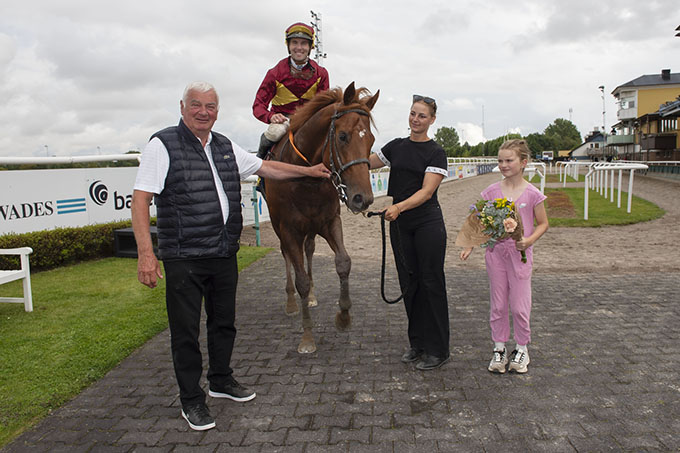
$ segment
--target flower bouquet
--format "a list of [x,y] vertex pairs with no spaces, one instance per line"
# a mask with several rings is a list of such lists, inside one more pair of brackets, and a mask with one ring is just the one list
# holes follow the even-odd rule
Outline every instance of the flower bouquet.
[[[470,207],[470,213],[456,239],[455,245],[466,247],[472,247],[477,246],[493,248],[498,241],[508,238],[518,241],[522,239],[523,231],[520,217],[513,202],[509,201],[505,198],[497,198],[493,200],[480,200]],[[523,263],[527,263],[526,252],[521,250],[521,259]]]

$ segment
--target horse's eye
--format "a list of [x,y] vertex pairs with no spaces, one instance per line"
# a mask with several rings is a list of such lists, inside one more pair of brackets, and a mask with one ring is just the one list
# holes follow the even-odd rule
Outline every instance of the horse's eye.
[[349,134],[345,132],[340,132],[339,136],[339,140],[345,143],[348,143],[349,141]]

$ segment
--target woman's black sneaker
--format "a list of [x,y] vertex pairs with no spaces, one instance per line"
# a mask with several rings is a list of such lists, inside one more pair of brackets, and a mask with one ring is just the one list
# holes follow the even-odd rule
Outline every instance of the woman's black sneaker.
[[421,361],[416,364],[416,368],[420,370],[430,370],[438,368],[450,360],[450,354],[445,357],[438,357],[430,355],[424,355]]
[[424,351],[420,349],[412,348],[410,348],[407,352],[402,355],[401,360],[404,363],[409,363],[413,362],[417,360],[423,355]]

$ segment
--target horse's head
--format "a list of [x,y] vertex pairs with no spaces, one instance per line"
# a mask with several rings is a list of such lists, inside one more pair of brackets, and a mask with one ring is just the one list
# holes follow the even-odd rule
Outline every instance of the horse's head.
[[334,105],[334,109],[329,130],[329,153],[324,156],[324,162],[332,171],[331,177],[340,198],[352,212],[361,212],[368,208],[374,200],[370,178],[368,158],[375,140],[371,130],[371,111],[379,97],[379,91],[372,97],[366,88],[356,90],[353,81],[344,91],[342,103]]
[[291,124],[291,130],[304,129],[305,134],[300,134],[300,142],[310,145],[315,142],[316,150],[311,158],[316,162],[322,161],[332,172],[331,180],[337,191],[340,200],[344,202],[352,212],[360,212],[368,208],[373,201],[373,195],[370,179],[368,158],[375,139],[371,131],[372,116],[371,111],[379,97],[379,90],[374,96],[365,88],[355,89],[353,81],[344,92],[339,88],[320,93],[293,117]]

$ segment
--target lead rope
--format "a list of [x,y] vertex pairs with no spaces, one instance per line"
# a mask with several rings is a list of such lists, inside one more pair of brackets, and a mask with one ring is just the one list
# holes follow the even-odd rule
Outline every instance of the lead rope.
[[397,249],[400,260],[406,270],[407,270],[409,279],[406,291],[401,293],[401,294],[397,299],[391,300],[387,299],[385,292],[386,257],[386,233],[384,211],[382,212],[368,212],[366,217],[380,216],[381,220],[382,246],[381,282],[381,296],[385,303],[390,304],[394,304],[402,300],[410,288],[412,278],[413,274],[406,264],[405,257],[401,241],[401,237],[398,223],[395,224],[396,228],[396,235]]

